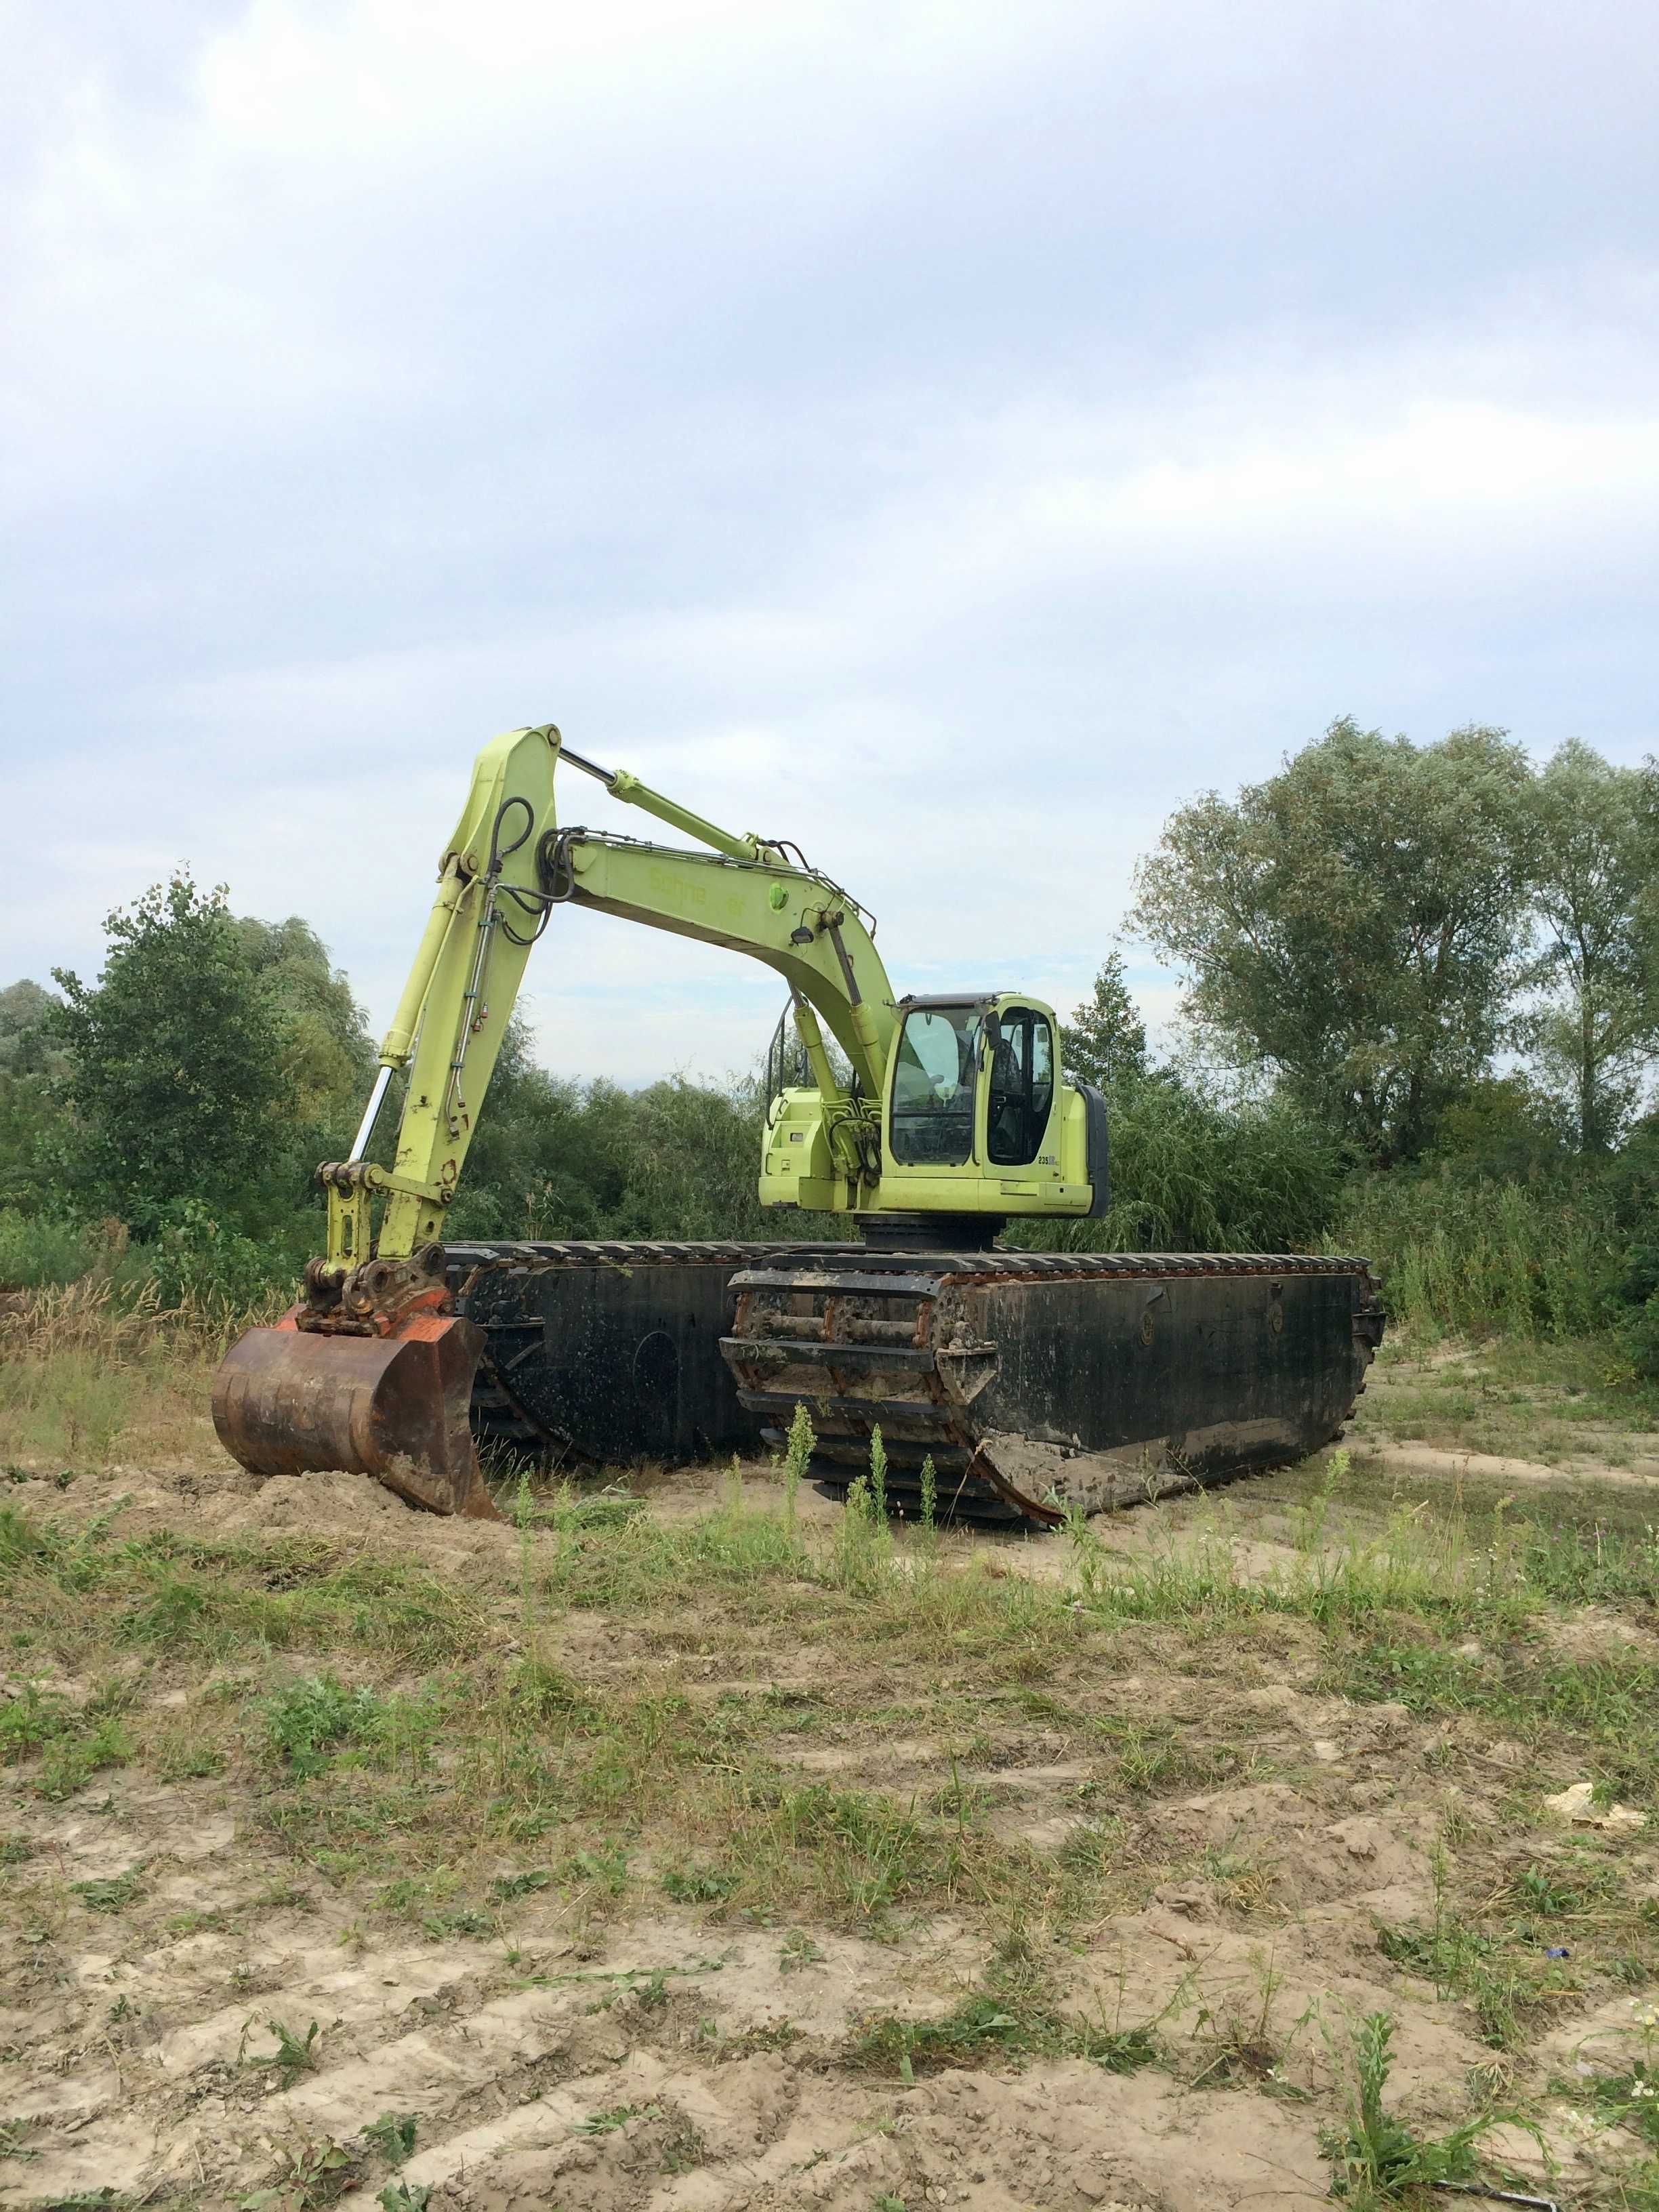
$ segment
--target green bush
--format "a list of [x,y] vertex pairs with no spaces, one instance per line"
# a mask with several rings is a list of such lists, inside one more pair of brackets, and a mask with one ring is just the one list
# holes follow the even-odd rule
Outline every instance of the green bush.
[[1620,1346],[1634,1371],[1646,1380],[1659,1380],[1659,1302],[1652,1302],[1621,1321],[1618,1331]]
[[1527,1339],[1578,1337],[1606,1328],[1614,1316],[1613,1287],[1625,1264],[1626,1238],[1609,1181],[1592,1176],[1517,1182],[1463,1176],[1443,1165],[1419,1172],[1401,1171],[1357,1177],[1345,1188],[1328,1237],[1328,1249],[1359,1253],[1381,1268],[1388,1310],[1399,1321],[1464,1334],[1504,1333]]
[[186,1199],[167,1206],[155,1239],[129,1247],[117,1270],[117,1286],[130,1291],[151,1282],[164,1309],[222,1304],[238,1309],[259,1304],[276,1291],[292,1287],[306,1254],[307,1216],[296,1217],[288,1237],[255,1240],[221,1221],[200,1200]]
[[27,1217],[15,1208],[0,1208],[0,1289],[31,1289],[66,1285],[89,1271],[96,1256],[95,1240],[82,1229],[66,1221],[45,1216]]

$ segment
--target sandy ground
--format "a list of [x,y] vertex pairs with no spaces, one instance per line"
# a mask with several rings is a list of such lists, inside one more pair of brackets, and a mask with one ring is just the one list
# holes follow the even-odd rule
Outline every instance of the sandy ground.
[[[10,1790],[3,1822],[35,1850],[0,1881],[52,1885],[57,1940],[9,1944],[0,2010],[0,2120],[28,2124],[28,2157],[0,2158],[0,2205],[48,2206],[98,2190],[131,2204],[429,2204],[432,2212],[748,2212],[957,2204],[984,2212],[1299,2207],[1328,2196],[1318,2130],[1339,2109],[1335,2062],[1353,2018],[1386,2006],[1401,2021],[1393,2100],[1425,2126],[1466,2116],[1470,2072],[1492,2063],[1466,2006],[1401,1981],[1379,1956],[1376,1929],[1429,1911],[1429,1848],[1446,1802],[1426,1758],[1437,1732],[1395,1705],[1352,1705],[1291,1679],[1248,1691],[1272,1779],[1156,1800],[1135,1812],[1140,1850],[1176,1869],[1139,1905],[1070,1937],[1052,1966],[1065,2005],[1119,2023],[1159,2020],[1173,2062],[1119,2075],[1083,2061],[988,2063],[896,2081],[846,2066],[847,2043],[864,2014],[939,2014],[977,1984],[986,1929],[927,1920],[878,1943],[821,1929],[731,1927],[671,1907],[584,1936],[556,1899],[523,1898],[507,1944],[389,1929],[325,1883],[304,1884],[255,1826],[235,1779],[163,1784],[130,1768],[56,1807]],[[13,1495],[70,1516],[124,1494],[120,1527],[331,1530],[367,1548],[412,1556],[482,1593],[510,1592],[518,1567],[513,1530],[415,1516],[372,1485],[340,1476],[264,1483],[210,1462],[192,1473],[125,1468],[63,1492],[26,1482]],[[1102,1540],[1118,1549],[1169,1543],[1206,1516],[1245,1569],[1267,1571],[1285,1551],[1288,1507],[1271,1477],[1217,1502],[1194,1499],[1102,1524]],[[995,1773],[1000,1825],[1055,1850],[1077,1826],[1085,1765],[1053,1755],[1036,1725]],[[387,2168],[336,2199],[326,2175],[283,2189],[283,2162],[347,2144],[385,2112],[414,2115],[416,2143],[386,2201]],[[927,1741],[838,1743],[802,1745],[799,1767],[903,1795],[949,1774],[947,1747]],[[1374,1454],[1405,1482],[1559,1480],[1559,1471],[1396,1445]],[[1114,1686],[1125,1713],[1179,1712],[1183,1692],[1151,1649]],[[1522,1754],[1500,1741],[1480,1749],[1489,1787],[1464,1787],[1466,1817],[1492,1832]],[[65,1886],[145,1869],[146,1904],[118,1922],[82,1908]],[[1534,2082],[1620,2021],[1617,2005],[1573,2017],[1526,2059]],[[1558,2197],[1590,2189],[1598,2172],[1565,2111],[1548,2119]],[[271,2019],[319,2027],[313,2069],[291,2076],[258,2063]],[[674,1476],[644,1484],[652,1512],[673,1516],[707,1506],[708,1478]],[[994,1547],[1000,1571],[1058,1577],[1065,1549],[1049,1540]],[[1559,1626],[1584,1650],[1646,1632],[1609,1614]],[[1273,1874],[1267,1909],[1229,1887],[1229,1854]],[[605,1623],[588,1618],[568,1664],[605,1666]],[[1535,2148],[1517,2134],[1506,2145],[1520,2171],[1542,2172]],[[1631,1869],[1656,1881],[1651,1846],[1632,1839]],[[1607,1469],[1611,1480],[1659,1489],[1651,1474]],[[1252,2069],[1250,2036],[1279,2055]]]

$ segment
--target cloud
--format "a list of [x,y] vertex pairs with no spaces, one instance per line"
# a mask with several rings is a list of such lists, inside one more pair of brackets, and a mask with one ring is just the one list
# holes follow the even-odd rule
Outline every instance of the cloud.
[[[1559,26],[1494,7],[1337,18],[1322,7],[803,6],[624,0],[613,9],[263,0],[160,9],[149,39],[26,8],[5,254],[4,511],[16,562],[0,693],[9,790],[31,855],[0,890],[0,974],[97,963],[98,917],[181,859],[253,912],[307,914],[385,1019],[476,747],[497,728],[553,717],[583,752],[634,769],[731,826],[791,835],[873,906],[901,988],[1018,981],[1068,1006],[1112,940],[1136,855],[1194,789],[1260,775],[1340,711],[1426,738],[1470,718],[1505,722],[1538,753],[1576,732],[1626,758],[1651,746],[1650,617],[1657,489],[1650,52],[1622,13],[1593,7]],[[623,1079],[747,1066],[776,1017],[775,980],[726,956],[593,917],[561,917],[530,975],[550,1064]],[[641,825],[584,783],[561,804],[595,824]]]

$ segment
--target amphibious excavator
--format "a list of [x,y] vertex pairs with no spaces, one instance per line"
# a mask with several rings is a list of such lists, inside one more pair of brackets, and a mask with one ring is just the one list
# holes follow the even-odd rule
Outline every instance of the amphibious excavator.
[[[290,1313],[233,1346],[214,1384],[213,1418],[226,1448],[256,1474],[362,1471],[429,1510],[492,1515],[478,1449],[604,1465],[776,1446],[803,1403],[816,1436],[812,1474],[830,1494],[846,1493],[882,1435],[889,1510],[916,1513],[926,1488],[940,1518],[1024,1528],[1303,1456],[1341,1432],[1382,1331],[1381,1311],[1364,1261],[1310,1255],[1122,1253],[1010,1249],[998,1241],[1011,1223],[1098,1221],[1108,1209],[1107,1100],[1065,1068],[1053,1011],[1018,988],[897,996],[876,949],[874,917],[788,839],[728,832],[623,772],[597,768],[545,724],[504,733],[479,755],[464,812],[441,856],[436,895],[349,1159],[322,1166],[328,1237]],[[855,1235],[829,1242],[465,1242],[444,1232],[527,957],[564,904],[588,908],[748,954],[782,977],[789,1000],[770,1052],[758,1190],[765,1205],[839,1218]],[[558,825],[553,799],[557,769],[576,769],[702,849]],[[392,1165],[368,1158],[391,1084],[406,1079]]]

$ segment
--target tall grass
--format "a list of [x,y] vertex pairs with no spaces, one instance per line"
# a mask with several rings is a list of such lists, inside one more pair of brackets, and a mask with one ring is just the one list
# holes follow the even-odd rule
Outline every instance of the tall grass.
[[1325,1242],[1328,1249],[1363,1254],[1383,1272],[1385,1303],[1395,1320],[1430,1329],[1469,1334],[1506,1334],[1526,1340],[1584,1336],[1608,1325],[1611,1287],[1622,1267],[1628,1232],[1621,1232],[1610,1195],[1593,1183],[1497,1182],[1439,1172],[1368,1176],[1349,1182]]
[[274,1317],[283,1302],[276,1298],[252,1310],[216,1295],[191,1296],[167,1304],[154,1281],[118,1282],[100,1271],[67,1284],[15,1294],[0,1304],[0,1463],[52,1464],[73,1471],[105,1466],[124,1445],[170,1456],[190,1456],[212,1443],[205,1412],[210,1376],[225,1348],[246,1327]]
[[1006,1241],[1028,1247],[1078,1250],[1297,1250],[1316,1243],[1335,1202],[1341,1163],[1334,1143],[1285,1103],[1231,1100],[1195,1085],[1151,1074],[1118,1083],[1110,1099],[1109,1209],[1103,1218],[1061,1223],[1014,1222]]
[[217,1357],[245,1328],[274,1318],[291,1299],[274,1297],[249,1304],[216,1292],[192,1294],[167,1304],[155,1279],[119,1282],[101,1273],[18,1297],[0,1313],[0,1354],[9,1359],[26,1357],[48,1358],[66,1351],[85,1351],[115,1363],[132,1358],[155,1346]]

